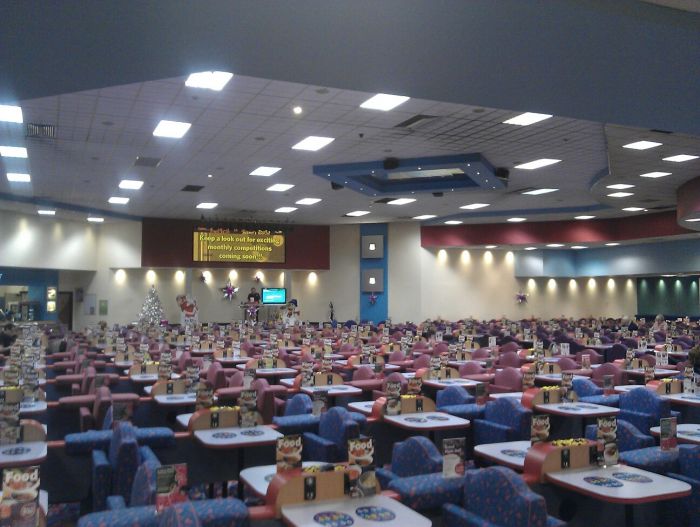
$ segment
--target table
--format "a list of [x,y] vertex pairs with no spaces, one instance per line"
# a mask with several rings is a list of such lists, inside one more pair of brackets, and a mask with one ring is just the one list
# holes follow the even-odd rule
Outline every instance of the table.
[[236,358],[231,357],[227,358],[214,358],[214,362],[220,362],[224,366],[236,366],[240,364],[245,364],[251,359],[248,357],[238,357]]
[[351,402],[347,405],[350,410],[354,411],[359,412],[366,415],[371,415],[372,411],[375,401],[362,401],[358,402]]
[[193,432],[194,436],[204,447],[216,449],[227,449],[275,444],[278,438],[283,437],[283,435],[267,425],[261,425],[253,427],[247,428],[236,427],[196,430]]
[[154,401],[159,405],[168,407],[181,406],[190,406],[196,404],[196,393],[185,393],[183,394],[169,394],[157,395],[153,397]]
[[684,482],[633,467],[622,465],[615,465],[607,467],[598,467],[569,470],[546,473],[545,478],[551,483],[599,500],[625,505],[625,516],[626,526],[631,527],[634,522],[632,505],[683,497],[689,495],[691,491],[691,486]]
[[383,420],[390,425],[407,430],[415,432],[427,432],[430,440],[434,442],[434,432],[467,428],[470,426],[470,421],[453,415],[442,412],[418,412],[416,413],[409,413],[392,416],[384,416]]
[[38,400],[31,402],[20,402],[20,409],[19,413],[22,415],[29,415],[41,413],[46,411],[48,407],[47,402]]
[[[264,465],[262,466],[250,467],[245,469],[240,472],[240,478],[244,484],[248,486],[256,496],[263,498],[266,496],[269,483],[277,472],[277,465]],[[304,461],[301,467],[320,466],[327,464],[323,462],[308,461]]]
[[700,406],[700,394],[690,394],[679,393],[675,394],[664,394],[659,396],[662,398],[668,400],[672,403],[690,406]]
[[[320,513],[331,513],[348,519],[346,524],[355,527],[405,527],[431,527],[432,521],[399,502],[382,495],[377,495],[369,498],[347,499],[335,501],[325,501],[294,505],[283,506],[281,512],[283,520],[292,527],[318,527],[322,524],[315,520]],[[365,519],[363,514],[371,508],[375,513],[379,512],[387,516],[380,521]]]
[[[672,370],[660,368],[655,368],[654,373],[655,378],[661,378],[665,377],[676,376],[682,373],[677,370]],[[639,376],[644,376],[645,372],[643,368],[634,368],[632,369],[623,370],[630,375]]]
[[47,443],[43,441],[39,442],[30,442],[4,445],[0,447],[0,469],[5,468],[18,467],[39,464],[43,462],[47,456]]
[[[157,373],[151,374],[134,374],[129,377],[132,382],[140,384],[152,384],[158,381],[159,377]],[[181,374],[171,373],[171,379],[176,380],[180,378]]]
[[181,426],[186,429],[188,429],[189,425],[190,418],[192,417],[193,413],[183,413],[185,414],[180,414],[176,416],[176,422]]
[[460,386],[469,387],[484,383],[474,380],[470,379],[458,378],[453,378],[449,379],[424,379],[422,385],[436,389],[443,389],[449,386]]
[[493,393],[489,394],[489,398],[491,399],[508,398],[512,398],[521,399],[523,394],[523,392],[505,392],[501,393]]
[[628,392],[634,389],[642,388],[646,388],[646,386],[644,385],[616,385],[618,386],[614,386],[614,391],[619,393],[624,392]]
[[[535,380],[537,381],[549,383],[561,384],[562,380],[562,373],[549,373],[547,374],[540,374],[535,376]],[[572,380],[579,379],[588,379],[588,377],[573,374]]]
[[531,445],[530,440],[522,440],[520,441],[513,441],[476,445],[474,448],[475,455],[497,464],[502,465],[517,471],[522,472],[524,468],[525,457]]
[[483,360],[475,360],[471,359],[467,360],[466,359],[464,360],[450,360],[447,362],[448,366],[456,368],[458,368],[462,365],[470,363],[477,363],[481,366],[485,366],[487,361]]
[[309,395],[313,395],[314,392],[322,391],[326,391],[329,397],[346,396],[354,396],[362,394],[362,390],[353,386],[343,385],[319,385],[313,386],[301,387],[301,391]]
[[[283,367],[276,368],[255,368],[255,376],[257,377],[270,378],[274,379],[269,384],[276,384],[275,379],[280,377],[284,375],[290,375],[295,376],[299,373],[295,369]],[[240,370],[245,371],[246,365],[244,364],[240,364],[235,367]]]
[[538,404],[534,406],[536,410],[554,415],[569,417],[589,418],[616,415],[620,412],[619,408],[612,407],[590,403],[574,402],[563,402],[561,403],[556,403]]
[[[677,437],[679,442],[695,444],[700,444],[700,425],[691,423],[677,424]],[[660,426],[655,426],[650,429],[651,434],[656,437],[660,437]]]

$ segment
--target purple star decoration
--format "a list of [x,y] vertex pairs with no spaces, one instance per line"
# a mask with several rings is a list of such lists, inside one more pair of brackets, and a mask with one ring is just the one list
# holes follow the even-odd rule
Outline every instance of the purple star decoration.
[[230,302],[232,301],[236,294],[239,288],[235,286],[229,281],[225,287],[221,288],[221,292],[223,293],[223,297]]
[[515,294],[515,299],[518,304],[522,304],[527,303],[528,299],[527,301],[528,294],[521,292],[519,292]]
[[372,293],[369,296],[369,301],[370,305],[375,305],[377,301],[378,297],[376,294]]

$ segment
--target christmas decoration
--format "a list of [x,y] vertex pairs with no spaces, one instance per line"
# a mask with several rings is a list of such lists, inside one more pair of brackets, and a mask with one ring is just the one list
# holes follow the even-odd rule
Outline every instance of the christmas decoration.
[[232,285],[231,281],[228,280],[226,286],[220,289],[223,294],[223,298],[231,302],[236,295],[239,289],[237,286]]
[[139,317],[139,323],[143,326],[159,326],[164,317],[162,305],[155,287],[152,285],[143,304]]
[[376,294],[372,293],[369,296],[369,301],[370,305],[375,305],[377,301],[378,297]]
[[515,299],[518,304],[522,304],[527,303],[528,299],[527,301],[528,294],[524,293],[522,291],[517,293],[516,292]]

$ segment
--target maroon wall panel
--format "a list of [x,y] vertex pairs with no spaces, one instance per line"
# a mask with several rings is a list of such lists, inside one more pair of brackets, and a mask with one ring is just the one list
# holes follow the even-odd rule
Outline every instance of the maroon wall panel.
[[328,226],[305,225],[286,226],[286,262],[276,264],[216,262],[192,262],[193,231],[202,223],[197,221],[148,218],[144,218],[142,229],[142,267],[156,267],[255,268],[328,270],[330,265],[330,230]]

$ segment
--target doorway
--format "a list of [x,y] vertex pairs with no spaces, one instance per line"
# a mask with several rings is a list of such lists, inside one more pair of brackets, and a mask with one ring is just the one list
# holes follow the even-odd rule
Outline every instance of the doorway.
[[72,331],[73,315],[73,292],[59,292],[58,295],[58,306],[57,304],[58,318],[59,322],[66,325],[68,329]]

